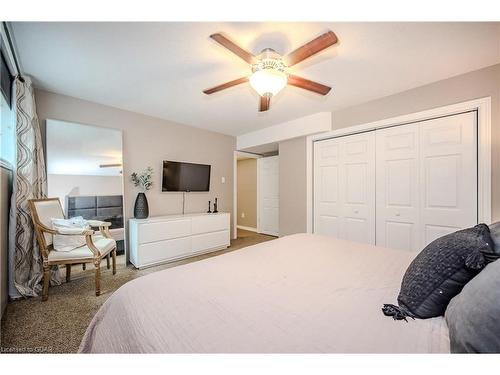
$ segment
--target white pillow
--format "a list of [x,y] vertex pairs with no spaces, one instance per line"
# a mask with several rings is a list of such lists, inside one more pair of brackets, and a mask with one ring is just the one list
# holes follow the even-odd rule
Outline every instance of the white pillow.
[[51,219],[52,224],[52,228],[62,233],[69,234],[75,234],[73,235],[59,235],[57,234],[53,235],[53,250],[67,252],[82,246],[86,245],[86,241],[85,236],[81,235],[79,236],[84,230],[91,229],[87,222],[80,216],[69,219]]

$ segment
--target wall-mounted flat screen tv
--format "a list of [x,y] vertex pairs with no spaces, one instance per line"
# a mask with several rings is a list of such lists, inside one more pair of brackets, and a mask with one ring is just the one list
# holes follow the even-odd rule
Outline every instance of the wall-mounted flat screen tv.
[[162,192],[194,192],[209,191],[211,166],[209,165],[171,161],[163,161]]

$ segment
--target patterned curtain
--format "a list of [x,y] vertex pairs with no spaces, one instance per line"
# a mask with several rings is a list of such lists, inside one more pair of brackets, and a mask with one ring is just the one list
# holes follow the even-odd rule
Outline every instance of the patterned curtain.
[[[34,231],[28,204],[29,199],[46,197],[47,182],[40,128],[35,105],[34,91],[31,81],[28,77],[20,78],[15,79],[15,89],[16,131],[17,143],[16,152],[17,159],[13,181],[13,191],[12,195],[9,228],[9,250],[12,255],[13,263],[12,273],[14,286],[22,296],[37,296],[41,290],[41,282],[43,274],[42,260]],[[61,284],[58,269],[54,268],[52,274],[52,283]]]

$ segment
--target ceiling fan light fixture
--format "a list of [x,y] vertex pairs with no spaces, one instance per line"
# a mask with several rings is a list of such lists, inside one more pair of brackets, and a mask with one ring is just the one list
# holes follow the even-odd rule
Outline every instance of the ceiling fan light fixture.
[[288,85],[293,86],[323,95],[327,95],[330,91],[331,87],[294,75],[288,73],[288,68],[295,65],[312,56],[335,44],[338,40],[335,34],[331,31],[328,31],[284,56],[269,48],[262,50],[260,54],[256,56],[243,49],[220,33],[209,35],[212,39],[251,65],[252,71],[252,75],[242,77],[216,86],[202,91],[209,95],[249,81],[252,87],[260,96],[259,112],[269,111],[271,98]]
[[258,70],[253,73],[250,78],[250,83],[256,92],[261,96],[268,94],[275,95],[285,87],[287,83],[287,74],[281,71],[273,69],[266,69],[262,70]]
[[260,61],[252,66],[253,73],[250,77],[250,84],[261,97],[267,94],[275,95],[287,85],[288,76],[286,70],[286,66],[280,58],[275,56],[277,53],[270,49],[267,49],[262,52]]

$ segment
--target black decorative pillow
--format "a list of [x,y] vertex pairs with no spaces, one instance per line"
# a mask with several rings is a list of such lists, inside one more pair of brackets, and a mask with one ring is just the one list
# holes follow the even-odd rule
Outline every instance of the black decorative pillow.
[[451,300],[446,310],[445,317],[449,329],[451,353],[500,353],[500,260],[490,264],[467,284],[460,293]]
[[409,266],[403,278],[398,300],[399,307],[391,305],[384,305],[383,312],[387,315],[391,315],[396,319],[403,319],[407,316],[421,318],[428,318],[443,315],[450,300],[488,263],[500,257],[493,251],[493,245],[488,226],[484,224],[479,224],[474,227],[458,231],[439,238],[427,245]]

